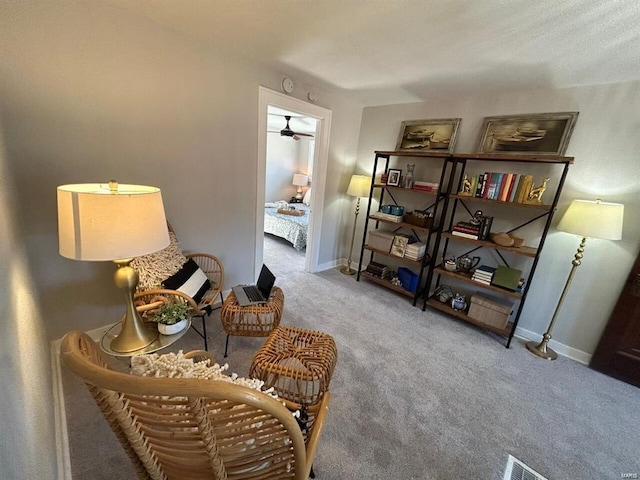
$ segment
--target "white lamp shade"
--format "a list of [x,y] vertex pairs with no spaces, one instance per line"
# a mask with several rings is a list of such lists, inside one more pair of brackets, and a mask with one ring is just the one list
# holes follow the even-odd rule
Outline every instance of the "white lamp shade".
[[307,186],[308,184],[309,178],[307,175],[301,174],[294,174],[293,177],[293,185],[298,186]]
[[592,201],[588,200],[573,200],[558,225],[558,230],[588,238],[592,238],[612,240],[620,240],[622,237],[623,219],[624,208],[623,204],[603,202],[599,200]]
[[365,197],[369,196],[371,184],[371,177],[363,175],[352,175],[346,194],[351,196],[358,197]]
[[112,190],[108,184],[85,184],[65,185],[57,187],[59,245],[59,253],[66,258],[88,261],[107,261],[133,258],[160,250],[169,245],[168,229],[160,190],[154,187],[131,185],[119,185],[114,183]]

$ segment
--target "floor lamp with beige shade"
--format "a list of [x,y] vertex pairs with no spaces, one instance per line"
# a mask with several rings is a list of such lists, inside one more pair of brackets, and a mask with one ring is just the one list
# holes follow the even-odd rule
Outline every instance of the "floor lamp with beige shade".
[[360,175],[352,175],[346,194],[357,198],[353,228],[349,254],[346,266],[341,268],[341,273],[348,275],[354,275],[357,271],[351,268],[352,258],[352,253],[358,216],[360,207],[360,198],[369,196],[371,189],[371,183],[372,179],[370,176]]
[[85,261],[113,261],[117,266],[114,278],[116,286],[124,292],[126,312],[121,321],[121,330],[111,343],[111,349],[116,352],[134,352],[154,342],[158,336],[158,332],[145,326],[134,305],[133,298],[138,282],[138,273],[129,264],[133,258],[158,251],[169,245],[169,237],[160,189],[153,187],[121,184],[111,181],[106,184],[83,184],[65,185],[57,187],[59,253],[66,258]]
[[550,323],[540,343],[533,341],[526,343],[527,349],[537,356],[549,360],[557,359],[557,353],[548,347],[552,329],[554,325],[573,277],[581,263],[587,238],[611,240],[620,240],[622,236],[624,206],[620,204],[603,202],[598,199],[594,201],[584,200],[573,200],[569,207],[557,226],[557,230],[581,236],[582,240],[572,262],[572,267]]

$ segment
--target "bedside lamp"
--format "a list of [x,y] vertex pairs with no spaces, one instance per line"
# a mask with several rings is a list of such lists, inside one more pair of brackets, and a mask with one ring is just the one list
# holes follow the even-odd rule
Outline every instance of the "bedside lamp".
[[298,186],[297,192],[294,198],[299,201],[302,201],[303,195],[302,187],[308,185],[309,177],[303,174],[293,174],[293,185]]
[[84,184],[64,185],[57,188],[59,244],[59,253],[66,258],[85,261],[112,261],[118,265],[114,276],[115,284],[124,292],[126,312],[122,320],[121,331],[111,344],[111,349],[117,352],[132,352],[151,344],[158,336],[158,332],[145,326],[134,305],[133,298],[138,282],[138,273],[129,264],[133,258],[161,250],[169,245],[169,235],[160,190],[154,187],[131,185],[119,185],[114,180],[106,184]]
[[346,194],[357,198],[354,223],[349,254],[347,265],[341,268],[341,273],[348,275],[354,275],[357,271],[351,268],[352,258],[352,253],[356,228],[360,205],[360,198],[369,196],[371,185],[371,177],[363,175],[352,175]]
[[546,346],[551,338],[551,331],[577,268],[581,263],[586,242],[586,238],[592,238],[610,240],[620,240],[622,235],[624,205],[615,203],[606,203],[598,199],[594,201],[582,200],[573,200],[557,227],[557,230],[581,236],[582,240],[572,262],[572,267],[550,323],[540,343],[533,341],[526,344],[527,349],[537,356],[549,360],[555,360],[557,356],[556,352]]

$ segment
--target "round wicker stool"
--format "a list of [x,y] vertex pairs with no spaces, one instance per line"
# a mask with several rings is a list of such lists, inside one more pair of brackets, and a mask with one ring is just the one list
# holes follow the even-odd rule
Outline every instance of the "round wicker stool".
[[285,326],[279,326],[271,333],[263,346],[254,357],[250,369],[249,376],[264,381],[266,387],[273,387],[278,396],[304,406],[310,406],[316,404],[328,390],[337,359],[337,351],[335,341],[330,335],[320,332]]
[[266,337],[280,324],[284,303],[284,294],[280,288],[274,286],[267,303],[247,306],[243,307],[238,304],[235,294],[231,291],[224,302],[220,314],[222,325],[227,335],[225,345],[225,350],[224,357],[227,357],[228,344],[230,335],[254,337]]

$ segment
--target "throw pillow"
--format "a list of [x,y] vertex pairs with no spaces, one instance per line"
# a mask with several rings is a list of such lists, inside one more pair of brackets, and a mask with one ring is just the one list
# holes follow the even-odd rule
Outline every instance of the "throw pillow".
[[174,232],[169,232],[170,244],[164,249],[154,253],[134,258],[130,265],[139,273],[138,291],[161,288],[163,280],[180,270],[187,260],[182,252]]
[[179,271],[164,280],[163,284],[164,288],[175,290],[179,291],[191,297],[196,303],[200,303],[204,295],[211,287],[211,283],[206,276],[193,259],[187,260]]
[[310,206],[311,198],[311,188],[309,188],[305,194],[303,198],[303,204]]

